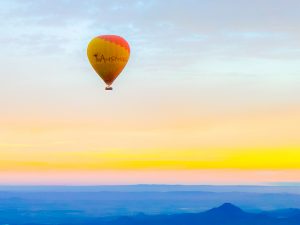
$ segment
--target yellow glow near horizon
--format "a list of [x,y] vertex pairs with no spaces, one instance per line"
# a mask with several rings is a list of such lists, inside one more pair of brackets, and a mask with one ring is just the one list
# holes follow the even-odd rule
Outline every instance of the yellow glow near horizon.
[[0,154],[0,170],[57,170],[142,170],[146,169],[181,170],[210,169],[257,169],[300,169],[300,148],[284,148],[282,149],[233,149],[229,150],[227,149],[185,150],[175,152],[172,150],[162,150],[144,151],[140,153],[130,153],[130,151],[122,151],[112,150],[108,152],[88,152],[90,151],[80,152],[56,152],[47,151],[39,152],[8,152]]
[[[233,169],[255,170],[260,169],[300,169],[300,155],[299,130],[299,118],[297,111],[289,110],[284,113],[280,112],[271,116],[267,114],[261,114],[249,116],[242,115],[230,118],[219,119],[217,123],[209,122],[203,127],[196,123],[191,123],[190,127],[169,128],[165,123],[152,130],[150,123],[145,123],[142,130],[135,123],[131,126],[114,124],[111,128],[101,127],[101,123],[96,121],[94,124],[77,121],[73,121],[68,124],[61,123],[55,124],[45,124],[37,123],[9,125],[0,128],[0,171],[84,170],[149,170],[153,169],[166,170]],[[210,121],[214,121],[215,117],[210,117]]]

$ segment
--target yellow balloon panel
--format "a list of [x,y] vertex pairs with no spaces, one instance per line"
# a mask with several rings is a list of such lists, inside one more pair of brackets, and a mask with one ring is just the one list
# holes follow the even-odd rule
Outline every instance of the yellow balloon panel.
[[92,39],[88,46],[87,51],[88,58],[92,66],[96,72],[103,80],[107,85],[111,85],[113,82],[122,71],[126,65],[128,61],[130,55],[130,51],[128,43],[122,38],[118,36],[110,35],[100,36]]

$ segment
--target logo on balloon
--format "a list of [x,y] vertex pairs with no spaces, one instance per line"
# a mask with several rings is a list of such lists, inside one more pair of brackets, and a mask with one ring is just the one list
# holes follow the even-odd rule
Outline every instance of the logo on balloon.
[[125,62],[125,63],[127,62],[127,58],[126,57],[122,57],[114,56],[105,57],[104,54],[101,54],[97,53],[93,55],[95,58],[96,62],[101,63],[114,63]]

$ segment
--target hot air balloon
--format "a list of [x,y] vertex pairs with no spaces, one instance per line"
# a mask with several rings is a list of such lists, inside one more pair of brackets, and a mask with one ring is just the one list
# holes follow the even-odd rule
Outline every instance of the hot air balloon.
[[104,35],[93,38],[88,45],[87,50],[87,55],[90,63],[96,72],[103,80],[107,85],[105,90],[112,90],[111,86],[114,81],[122,71],[126,65],[129,59],[130,53],[130,48],[128,42],[123,38],[119,36],[115,35]]

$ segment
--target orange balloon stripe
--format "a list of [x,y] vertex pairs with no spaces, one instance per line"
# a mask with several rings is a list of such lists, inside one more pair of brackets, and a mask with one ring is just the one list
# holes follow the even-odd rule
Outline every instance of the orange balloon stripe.
[[126,40],[125,41],[122,37],[114,35],[101,35],[103,36],[98,36],[98,38],[114,43],[124,48],[130,53],[130,49],[129,45]]

